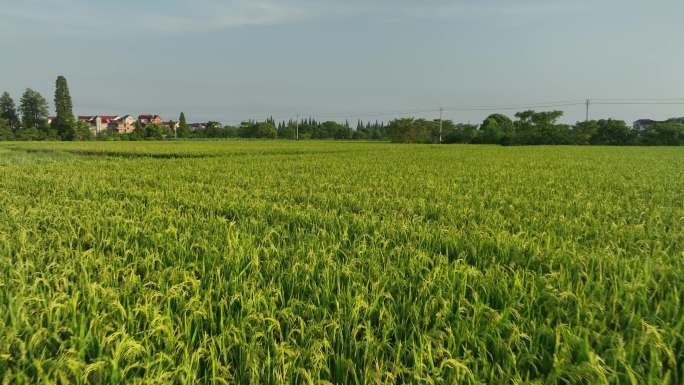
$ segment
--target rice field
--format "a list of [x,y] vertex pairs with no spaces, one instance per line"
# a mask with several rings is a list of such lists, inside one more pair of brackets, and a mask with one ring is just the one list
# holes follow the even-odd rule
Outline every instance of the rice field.
[[684,384],[684,148],[530,147],[397,145],[385,143],[226,141],[222,142],[0,143],[0,384],[640,384]]

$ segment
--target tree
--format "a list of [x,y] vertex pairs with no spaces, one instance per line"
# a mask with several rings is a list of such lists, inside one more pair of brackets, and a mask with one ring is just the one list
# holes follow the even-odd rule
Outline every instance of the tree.
[[506,135],[510,135],[513,130],[513,121],[507,116],[500,114],[492,114],[484,120],[480,128],[480,143],[489,144],[501,144],[503,139]]
[[290,120],[290,121],[286,123],[284,122],[278,127],[277,134],[278,137],[281,138],[295,139],[296,133],[296,124],[294,121]]
[[165,128],[159,125],[152,123],[153,124],[149,124],[144,127],[144,133],[145,131],[144,137],[147,139],[163,139],[166,131]]
[[32,141],[44,139],[42,134],[35,126],[30,128],[23,128],[17,131],[15,138],[22,141]]
[[598,122],[594,120],[589,120],[591,121],[578,122],[575,126],[572,133],[573,139],[573,144],[583,145],[587,145],[591,144],[598,131]]
[[238,136],[238,128],[234,126],[229,125],[225,125],[223,128],[223,137],[228,138],[234,138]]
[[242,122],[238,130],[238,136],[245,138],[269,138],[271,139],[276,138],[278,133],[274,124],[272,121],[258,122],[250,121]]
[[70,136],[69,140],[75,140],[79,141],[88,140],[92,139],[92,132],[88,123],[83,121],[76,121],[70,128]]
[[414,125],[414,118],[402,118],[400,119],[396,119],[390,122],[389,126],[390,128],[390,133],[391,141],[397,143],[413,143],[417,141]]
[[403,143],[437,143],[438,139],[438,123],[422,119],[406,118],[396,119],[389,123],[389,131],[392,142]]
[[0,141],[12,140],[14,137],[14,135],[8,122],[4,118],[0,117]]
[[448,129],[446,136],[445,143],[478,143],[479,137],[478,126],[473,124],[467,123],[459,123]]
[[219,122],[214,121],[211,121],[207,122],[206,127],[204,131],[204,133],[206,137],[215,138],[220,138],[224,137],[224,130],[222,124]]
[[29,88],[27,88],[20,101],[20,109],[22,116],[23,129],[35,129],[47,131],[48,106],[46,101],[40,93]]
[[506,136],[503,140],[503,144],[531,145],[552,144],[565,144],[570,143],[570,133],[569,126],[556,123],[557,121],[563,115],[562,111],[537,112],[529,110],[520,112],[515,115],[518,120],[514,122],[514,129],[511,136]]
[[55,86],[54,104],[55,103],[56,116],[52,123],[52,128],[56,130],[60,136],[64,139],[67,137],[73,137],[75,130],[75,120],[73,112],[73,103],[70,95],[66,78],[63,76],[58,76]]
[[140,140],[144,139],[146,135],[146,131],[144,126],[139,122],[141,121],[136,120],[134,124],[134,130],[129,134],[128,135],[128,139],[131,140]]
[[5,92],[0,96],[0,118],[4,119],[12,131],[17,131],[20,127],[20,121],[17,112],[15,104],[9,93]]
[[546,111],[532,114],[532,121],[540,136],[538,140],[538,144],[568,144],[570,139],[569,128],[567,125],[559,124],[557,122],[563,115],[563,111]]
[[258,138],[275,139],[277,136],[277,131],[273,122],[271,120],[266,122],[261,122],[256,124],[256,133],[255,137]]
[[600,145],[624,145],[633,144],[636,138],[636,133],[632,128],[628,127],[624,121],[620,120],[607,119],[597,121],[597,131],[593,137],[592,136],[591,144]]
[[646,145],[658,145],[675,146],[684,145],[684,124],[676,123],[676,120],[668,120],[670,121],[654,124],[647,128],[642,133],[641,131],[640,143]]
[[177,136],[181,138],[188,138],[190,135],[190,131],[185,117],[184,112],[181,112],[179,118],[179,125],[177,133]]
[[[444,119],[441,121],[442,131],[442,143],[447,144],[451,143],[449,140],[450,135],[452,135],[457,129],[457,127],[452,120],[448,119]],[[433,137],[434,143],[439,143],[440,129],[440,119],[435,119],[433,125]]]

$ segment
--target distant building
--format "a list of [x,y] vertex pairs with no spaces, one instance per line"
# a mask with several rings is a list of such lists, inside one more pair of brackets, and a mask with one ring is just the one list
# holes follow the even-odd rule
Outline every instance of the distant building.
[[119,116],[112,120],[109,124],[109,130],[115,133],[121,134],[132,133],[135,129],[135,124],[136,120],[133,116],[129,115],[125,115],[123,116]]
[[138,116],[138,122],[143,125],[152,124],[161,124],[162,122],[162,118],[158,115],[146,114],[142,114]]
[[180,126],[180,122],[171,120],[169,121],[162,121],[160,124],[167,127],[171,130],[177,130]]
[[78,120],[81,121],[87,122],[90,126],[91,131],[96,135],[100,135],[107,132],[110,124],[118,116],[112,115],[95,115],[93,116],[78,116]]
[[52,123],[56,118],[55,116],[49,116],[47,120],[48,125],[51,125]]
[[191,131],[194,131],[203,130],[207,128],[207,123],[192,123],[188,125],[188,126]]
[[656,124],[675,123],[684,124],[684,117],[677,118],[671,118],[664,121],[659,121],[648,119],[642,119],[638,120],[633,123],[633,128],[637,130],[643,130],[648,128]]
[[636,130],[643,130],[653,125],[661,122],[649,119],[642,119],[635,121],[633,124],[633,128]]

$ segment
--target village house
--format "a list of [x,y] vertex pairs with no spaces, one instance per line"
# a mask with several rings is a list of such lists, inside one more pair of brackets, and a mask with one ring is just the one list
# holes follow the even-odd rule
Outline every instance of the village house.
[[189,123],[189,128],[191,131],[195,131],[202,130],[206,129],[207,125],[206,123],[191,123],[190,125]]
[[176,121],[170,120],[169,121],[165,121],[161,122],[161,125],[167,127],[170,131],[175,132],[180,126],[180,122]]
[[100,135],[107,132],[109,128],[110,123],[115,120],[118,116],[110,115],[96,115],[92,116],[78,116],[78,120],[86,122],[90,125],[90,130],[96,135]]
[[660,122],[650,119],[639,119],[633,123],[633,128],[636,130],[644,130]]
[[684,116],[679,118],[672,118],[662,121],[658,121],[650,119],[639,119],[633,123],[633,128],[636,130],[645,130],[657,124],[674,123],[684,124]]
[[[180,122],[172,120],[164,121],[158,114],[140,114],[137,119],[133,116],[127,114],[122,116],[108,115],[84,115],[78,116],[78,120],[87,123],[95,136],[107,133],[122,134],[132,133],[135,129],[137,125],[144,126],[151,124],[155,124],[167,128],[170,133],[174,133],[180,128]],[[48,124],[52,122],[56,117],[48,117]]]
[[135,129],[135,123],[136,121],[134,117],[130,115],[126,115],[122,116],[118,116],[109,123],[109,131],[120,134],[132,133]]
[[160,116],[155,114],[156,115],[148,114],[142,114],[138,116],[138,122],[143,125],[152,124],[161,124],[162,120]]

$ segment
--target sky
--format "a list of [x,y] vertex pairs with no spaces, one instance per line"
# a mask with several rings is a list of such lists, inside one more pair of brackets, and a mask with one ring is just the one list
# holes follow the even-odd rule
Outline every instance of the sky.
[[[407,116],[437,118],[441,106],[445,117],[458,122],[481,122],[495,107],[510,115],[534,105],[537,110],[564,109],[567,123],[585,119],[585,107],[579,103],[589,98],[596,101],[590,107],[591,118],[618,118],[630,122],[636,119],[684,116],[683,0],[309,0],[0,0],[0,92],[8,90],[17,102],[26,87],[40,91],[52,105],[55,78],[62,74],[68,79],[76,115],[157,113],[172,120],[183,110],[190,121],[214,120],[229,123],[272,116],[279,120],[306,115],[329,120],[388,119]],[[677,99],[683,104],[598,105],[599,99]]]

